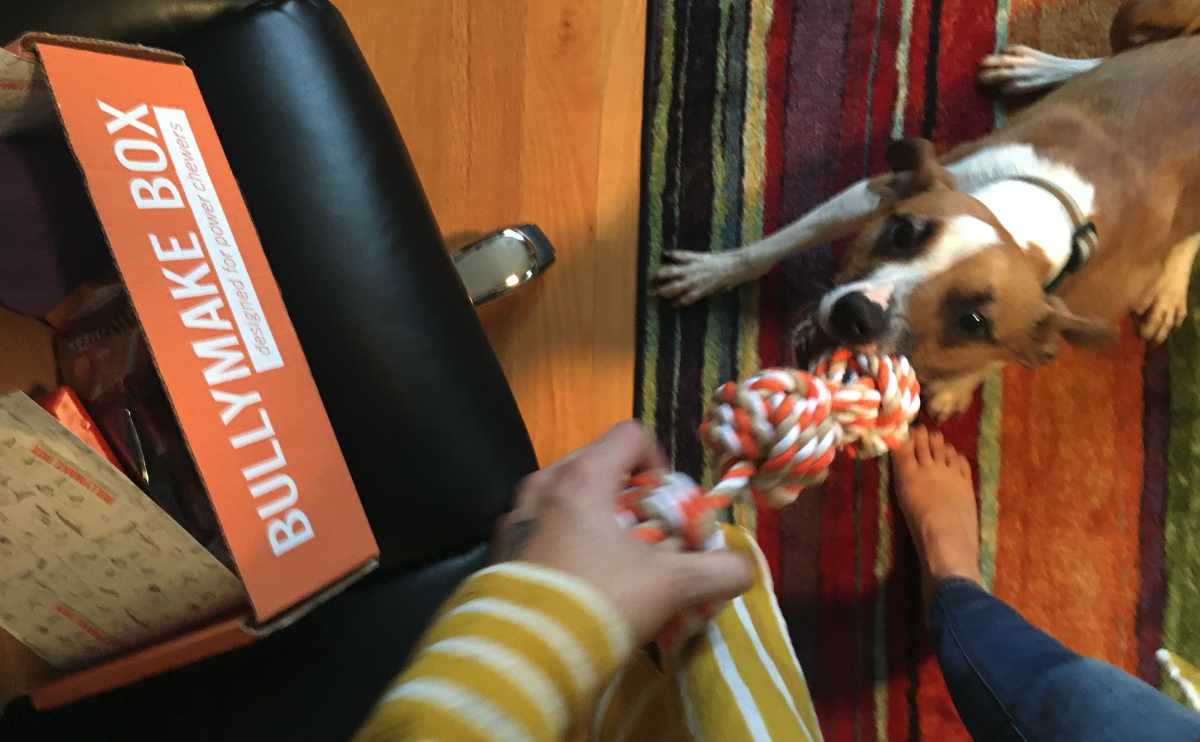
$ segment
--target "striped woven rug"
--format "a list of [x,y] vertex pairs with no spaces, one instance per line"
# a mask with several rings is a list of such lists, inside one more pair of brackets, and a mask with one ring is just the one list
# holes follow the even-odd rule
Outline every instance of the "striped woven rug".
[[[781,361],[781,341],[800,311],[829,284],[836,254],[827,248],[794,259],[758,283],[679,312],[647,296],[646,277],[668,249],[725,251],[775,230],[850,182],[883,169],[885,144],[894,136],[923,135],[943,149],[991,130],[1005,115],[973,83],[978,59],[1010,40],[1073,56],[1105,55],[1113,0],[652,0],[644,140],[637,413],[655,429],[680,470],[708,476],[709,464],[695,434],[706,402],[716,385]],[[1068,645],[1159,683],[1154,651],[1164,645],[1195,661],[1200,655],[1200,506],[1200,367],[1200,319],[1195,312],[1166,349],[1146,350],[1128,325],[1115,349],[1101,354],[1068,352],[1057,364],[1035,372],[1012,368],[987,383],[970,412],[943,427],[950,439],[973,459],[980,493],[984,574],[991,589]],[[778,589],[829,740],[965,739],[924,632],[913,548],[893,501],[886,464],[840,460],[829,482],[781,513],[740,511],[734,517],[755,529],[776,575]]]

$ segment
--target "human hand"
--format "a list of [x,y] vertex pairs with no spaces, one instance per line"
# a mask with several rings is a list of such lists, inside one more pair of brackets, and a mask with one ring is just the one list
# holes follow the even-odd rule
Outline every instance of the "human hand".
[[647,544],[633,538],[616,521],[616,501],[631,474],[668,466],[654,439],[636,422],[624,422],[611,429],[600,439],[523,480],[518,487],[514,510],[498,524],[494,548],[497,559],[517,559],[566,572],[589,582],[609,598],[617,612],[628,621],[636,644],[648,643],[671,618],[690,607],[707,602],[721,602],[735,597],[751,587],[752,568],[743,557],[730,551],[686,552]]

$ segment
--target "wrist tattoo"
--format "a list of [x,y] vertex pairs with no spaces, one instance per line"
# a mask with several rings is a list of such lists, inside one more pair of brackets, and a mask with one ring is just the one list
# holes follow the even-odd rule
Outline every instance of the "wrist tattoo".
[[538,529],[538,521],[533,517],[513,523],[510,527],[508,543],[504,552],[500,556],[500,561],[507,561],[519,558]]

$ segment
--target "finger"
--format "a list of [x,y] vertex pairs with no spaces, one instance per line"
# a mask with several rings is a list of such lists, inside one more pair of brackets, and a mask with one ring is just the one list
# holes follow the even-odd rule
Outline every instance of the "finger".
[[666,457],[656,439],[638,421],[629,420],[616,424],[600,438],[580,451],[577,461],[582,467],[587,469],[590,476],[616,476],[622,479],[630,474],[652,469],[665,469],[669,467]]
[[730,600],[749,590],[753,583],[754,566],[747,555],[726,549],[706,552],[695,552],[673,555],[671,568],[676,573],[671,582],[679,592],[675,597],[681,605],[686,607],[705,602],[716,602]]

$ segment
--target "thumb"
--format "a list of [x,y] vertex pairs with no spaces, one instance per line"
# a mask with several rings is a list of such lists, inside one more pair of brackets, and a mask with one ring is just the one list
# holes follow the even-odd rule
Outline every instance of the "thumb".
[[721,549],[717,551],[681,553],[674,556],[677,571],[674,583],[680,592],[677,598],[684,607],[706,602],[719,602],[733,599],[750,589],[753,583],[754,570],[750,559],[739,552]]

